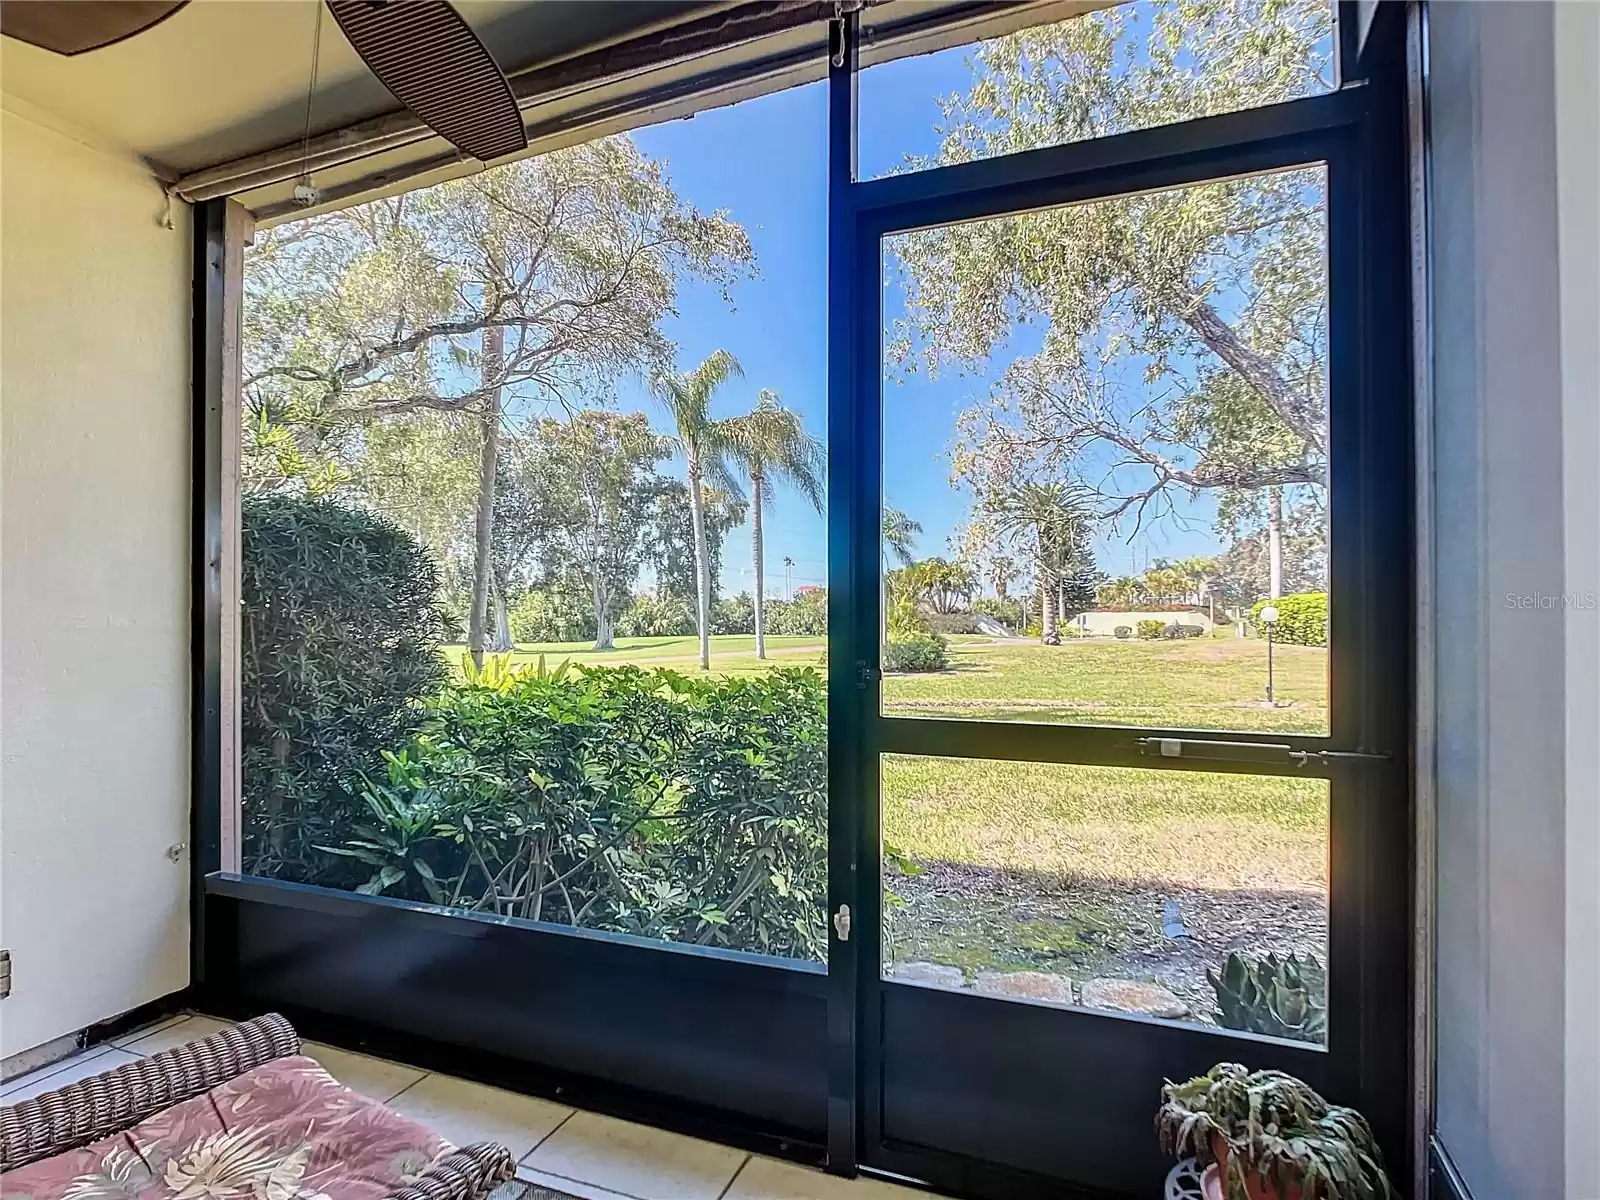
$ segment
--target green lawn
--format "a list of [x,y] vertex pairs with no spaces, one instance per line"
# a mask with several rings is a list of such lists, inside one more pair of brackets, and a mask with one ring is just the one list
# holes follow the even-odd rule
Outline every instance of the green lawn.
[[[657,666],[689,671],[698,670],[698,638],[691,637],[617,638],[614,650],[596,652],[591,641],[559,643],[519,643],[512,657],[513,665],[533,664],[542,656],[550,666],[564,660],[587,666],[616,665]],[[713,674],[750,674],[777,666],[820,666],[826,639],[815,637],[767,636],[767,661],[755,658],[755,639],[751,634],[713,637]],[[466,647],[454,644],[444,650],[452,668],[458,669]]]
[[1327,732],[1327,650],[1283,645],[1274,647],[1275,696],[1281,707],[1265,708],[1266,645],[1253,639],[1207,638],[1177,641],[1066,640],[1059,648],[1033,644],[951,641],[949,670],[941,673],[887,677],[884,688],[885,712],[913,715],[974,717],[1007,720],[1309,733]]

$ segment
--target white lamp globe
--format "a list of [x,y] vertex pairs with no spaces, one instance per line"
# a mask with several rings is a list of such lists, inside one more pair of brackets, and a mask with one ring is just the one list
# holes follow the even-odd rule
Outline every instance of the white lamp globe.
[[1279,616],[1277,608],[1269,604],[1261,610],[1259,616],[1262,623],[1269,626],[1276,624]]

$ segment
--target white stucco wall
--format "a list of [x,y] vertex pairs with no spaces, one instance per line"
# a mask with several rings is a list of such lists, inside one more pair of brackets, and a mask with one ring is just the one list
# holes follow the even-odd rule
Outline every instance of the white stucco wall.
[[1600,591],[1600,520],[1594,472],[1600,457],[1600,309],[1598,63],[1600,59],[1600,7],[1585,4],[1435,3],[1429,7],[1433,356],[1433,621],[1435,720],[1435,1119],[1438,1139],[1476,1200],[1596,1200],[1600,1195],[1600,965],[1600,819],[1596,799],[1600,613],[1587,599]]
[[1592,1200],[1600,1196],[1600,1016],[1600,736],[1600,612],[1582,601],[1588,596],[1600,601],[1600,493],[1593,474],[1600,459],[1600,4],[1562,2],[1555,11],[1556,80],[1565,529],[1565,593],[1580,600],[1564,610],[1567,651],[1566,697],[1566,1032],[1565,1075],[1567,1200]]
[[11,1055],[187,985],[187,862],[168,859],[168,848],[186,839],[188,793],[189,236],[187,211],[179,205],[167,230],[161,188],[142,168],[6,110],[0,123],[0,943],[13,953],[14,993],[0,1004],[0,1053]]

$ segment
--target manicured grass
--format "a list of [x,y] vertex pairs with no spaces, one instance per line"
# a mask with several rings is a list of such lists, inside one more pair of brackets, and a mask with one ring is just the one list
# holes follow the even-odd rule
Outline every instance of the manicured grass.
[[1009,871],[1210,888],[1316,891],[1325,887],[1327,868],[1327,784],[1309,779],[885,755],[883,763],[883,831],[886,844],[921,861],[957,863]]
[[1319,648],[1279,645],[1274,648],[1275,697],[1282,707],[1264,707],[1267,670],[1265,642],[1247,639],[1219,638],[1172,641],[1067,640],[1058,648],[1029,643],[950,642],[948,670],[939,673],[888,676],[884,686],[885,712],[893,714],[1184,728],[1313,733],[1327,732],[1327,650]]
[[[563,660],[586,666],[632,665],[698,671],[698,638],[690,636],[665,638],[617,638],[614,650],[596,652],[591,641],[559,643],[519,643],[512,657],[512,666],[533,665],[542,656],[550,667]],[[779,666],[819,666],[826,639],[814,637],[772,636],[766,637],[768,659],[764,661],[755,658],[755,638],[751,635],[732,635],[712,638],[712,674],[751,674]],[[466,647],[455,645],[444,648],[451,668],[458,670]]]

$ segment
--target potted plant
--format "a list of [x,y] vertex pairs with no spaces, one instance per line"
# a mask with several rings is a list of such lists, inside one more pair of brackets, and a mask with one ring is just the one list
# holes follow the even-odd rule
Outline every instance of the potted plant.
[[1383,1167],[1381,1154],[1366,1120],[1353,1109],[1331,1105],[1304,1082],[1280,1071],[1248,1071],[1241,1064],[1224,1063],[1185,1083],[1167,1083],[1155,1124],[1164,1150],[1175,1155],[1192,1153],[1205,1169],[1203,1180],[1208,1200],[1394,1200],[1395,1194]]

